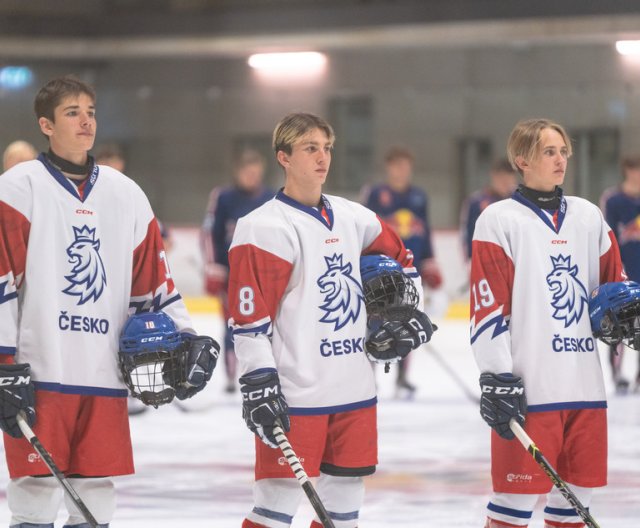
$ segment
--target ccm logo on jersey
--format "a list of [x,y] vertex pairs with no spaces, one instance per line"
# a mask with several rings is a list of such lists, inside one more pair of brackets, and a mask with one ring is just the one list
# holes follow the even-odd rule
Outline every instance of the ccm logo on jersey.
[[28,385],[30,382],[30,376],[9,376],[7,377],[0,377],[0,386],[13,386]]
[[85,209],[76,209],[76,214],[81,215],[93,215],[94,213],[93,211]]
[[331,244],[339,242],[339,238],[329,238],[325,240],[325,244]]
[[524,387],[494,387],[486,385],[482,387],[482,393],[492,393],[498,395],[519,395],[524,394]]
[[566,240],[555,239],[550,242],[554,245],[564,245],[568,243],[568,241]]

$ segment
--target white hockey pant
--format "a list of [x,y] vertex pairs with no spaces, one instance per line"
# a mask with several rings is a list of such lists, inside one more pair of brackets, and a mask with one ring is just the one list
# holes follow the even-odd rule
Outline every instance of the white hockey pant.
[[[254,508],[247,518],[252,522],[263,525],[269,528],[289,528],[296,512],[304,495],[303,491],[298,481],[293,478],[280,478],[276,479],[261,479],[254,484]],[[331,518],[337,528],[357,528],[359,512],[364,499],[364,483],[362,477],[341,477],[331,476],[321,473],[315,484],[316,490]]]
[[[81,513],[65,493],[57,480],[52,477],[24,477],[10,480],[7,489],[8,505],[12,515],[10,524],[10,528],[53,528],[53,523],[57,516],[63,494],[69,516],[64,528],[71,527],[83,528],[88,525]],[[112,518],[115,511],[115,490],[112,480],[108,478],[68,478],[69,482],[87,507],[102,527],[107,527]]]
[[[487,517],[488,515],[487,528],[494,527],[490,520],[494,520],[513,525],[525,527],[529,524],[535,506],[539,497],[537,494],[522,494],[494,493],[488,506]],[[548,495],[544,515],[545,520],[566,524],[581,523],[582,519],[555,486]],[[583,505],[588,509],[591,499],[593,489],[571,485],[570,488]]]

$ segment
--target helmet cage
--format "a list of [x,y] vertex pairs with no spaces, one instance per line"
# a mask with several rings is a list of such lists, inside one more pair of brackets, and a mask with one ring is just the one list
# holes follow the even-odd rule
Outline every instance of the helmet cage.
[[186,346],[179,346],[170,350],[159,348],[155,350],[146,350],[135,354],[119,352],[119,359],[124,381],[132,396],[140,400],[145,404],[155,407],[170,403],[175,397],[175,387],[187,380],[185,379]]
[[640,301],[636,300],[623,304],[615,310],[610,308],[605,311],[600,321],[600,328],[596,330],[595,335],[607,344],[615,345],[621,342],[631,348],[640,349]]
[[366,308],[369,320],[394,320],[401,321],[408,320],[418,305],[419,297],[417,289],[413,281],[401,271],[384,271],[362,283]]

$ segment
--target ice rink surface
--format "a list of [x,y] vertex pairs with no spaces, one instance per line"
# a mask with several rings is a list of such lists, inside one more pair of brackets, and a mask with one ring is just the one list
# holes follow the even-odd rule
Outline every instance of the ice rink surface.
[[[419,389],[412,400],[397,399],[394,389],[394,369],[388,374],[378,371],[380,453],[377,473],[366,480],[365,505],[361,511],[360,528],[410,527],[415,528],[480,528],[484,524],[485,509],[490,493],[489,464],[489,429],[480,418],[476,401],[478,375],[468,343],[467,321],[437,321],[440,328],[430,344],[413,353],[409,376]],[[181,407],[173,404],[131,418],[137,475],[117,479],[118,509],[111,527],[116,528],[239,528],[245,515],[252,508],[253,456],[253,438],[242,421],[239,394],[225,394],[223,365],[220,363],[207,390]],[[617,396],[609,386],[609,486],[595,491],[591,511],[602,528],[640,528],[640,395]],[[221,337],[221,322],[212,316],[198,315],[193,319],[199,332]],[[8,526],[9,514],[4,493],[8,476],[4,467],[0,471],[0,525]],[[308,527],[314,512],[304,499],[292,526],[296,528]],[[623,365],[630,377],[635,374],[638,352],[628,351]],[[538,503],[531,528],[542,528],[542,503]],[[601,353],[607,382],[610,376],[603,349]],[[63,506],[58,525],[65,519]]]

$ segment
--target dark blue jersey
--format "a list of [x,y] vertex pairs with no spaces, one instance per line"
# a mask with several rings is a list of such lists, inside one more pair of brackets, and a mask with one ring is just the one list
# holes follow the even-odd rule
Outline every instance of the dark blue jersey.
[[419,270],[424,260],[434,257],[431,238],[431,230],[428,218],[428,198],[426,193],[421,189],[415,186],[410,186],[405,192],[395,192],[386,183],[371,187],[364,201],[364,205],[376,213],[395,230],[406,246],[414,255],[414,264]]
[[471,260],[471,251],[473,235],[477,219],[487,206],[505,198],[498,194],[492,189],[488,187],[472,193],[462,205],[460,217],[460,230],[466,260]]
[[633,197],[624,193],[620,187],[615,187],[606,190],[602,195],[600,205],[606,220],[616,236],[619,246],[623,264],[630,280],[640,281],[640,197]]
[[209,202],[202,228],[205,259],[208,264],[218,264],[229,268],[228,251],[238,219],[244,216],[272,198],[276,194],[270,189],[262,187],[253,192],[248,192],[235,186],[213,189],[209,198]]

